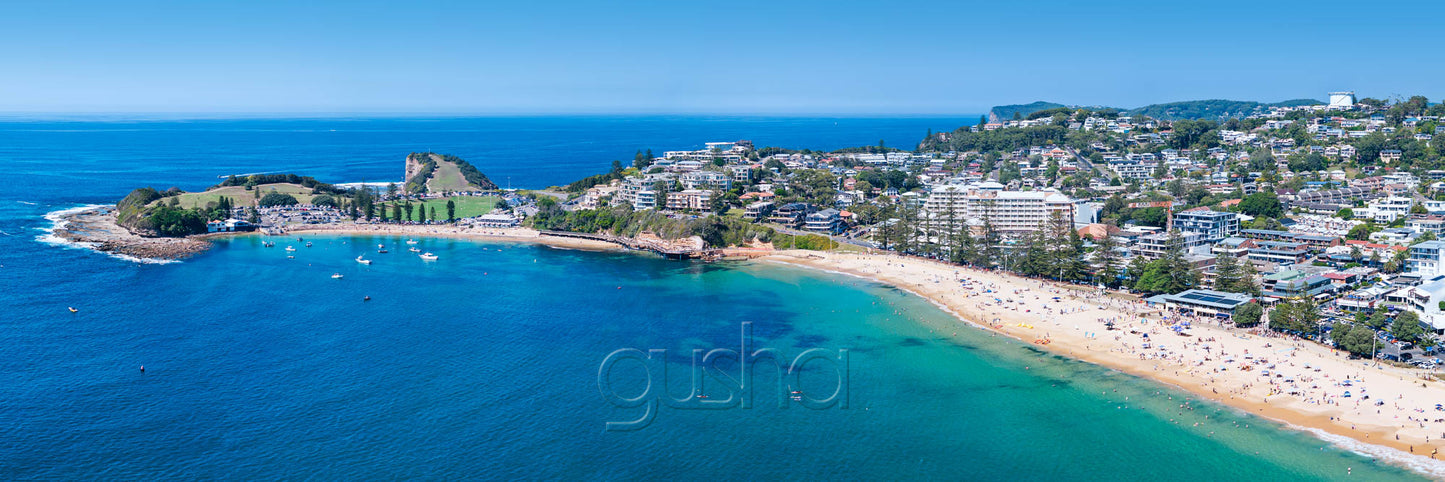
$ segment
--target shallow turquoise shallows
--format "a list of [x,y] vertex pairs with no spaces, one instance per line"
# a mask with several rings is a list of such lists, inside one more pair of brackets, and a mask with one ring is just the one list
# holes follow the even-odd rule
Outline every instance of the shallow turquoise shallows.
[[[343,478],[500,476],[534,478],[787,477],[1031,479],[1312,479],[1357,476],[1408,478],[1409,473],[1333,449],[1317,439],[1217,406],[1192,402],[1176,391],[972,330],[920,299],[881,285],[774,265],[674,263],[638,254],[570,251],[530,245],[423,239],[418,247],[441,257],[430,263],[398,248],[402,239],[382,237],[307,237],[313,248],[283,237],[272,249],[249,237],[219,243],[212,252],[178,265],[138,265],[73,250],[52,255],[53,262],[76,267],[38,295],[12,298],[3,338],[9,374],[1,392],[0,424],[12,435],[0,449],[8,475],[27,477]],[[638,419],[644,408],[619,408],[598,389],[599,366],[615,349],[667,349],[671,398],[686,398],[691,349],[740,348],[743,322],[752,322],[752,348],[773,348],[789,361],[811,347],[829,354],[804,366],[801,389],[811,399],[836,390],[838,349],[847,349],[847,408],[807,409],[784,393],[789,408],[779,410],[775,368],[757,369],[753,407],[707,410],[659,404],[651,425],[629,432],[607,431],[606,422]],[[649,372],[635,359],[615,364],[608,381],[617,398],[641,395]],[[706,372],[700,395],[727,397],[726,376]],[[654,395],[662,400],[660,370],[653,370]],[[294,259],[286,259],[285,245],[299,245]],[[367,267],[353,260],[362,253],[375,261]],[[378,243],[394,247],[388,254],[374,253]],[[735,360],[717,366],[734,374]],[[958,331],[961,342],[940,336]]]
[[[607,156],[560,173],[550,162],[574,162],[577,151],[597,142],[627,159],[635,148],[673,149],[679,146],[641,142],[636,125],[701,141],[788,136],[761,145],[859,145],[922,135],[918,120],[680,119],[605,120],[528,118],[472,121],[270,121],[163,123],[0,123],[0,479],[385,479],[400,478],[651,479],[1232,480],[1415,479],[1412,473],[1334,448],[1312,437],[1217,405],[1189,402],[1181,392],[965,327],[920,298],[852,278],[772,265],[668,262],[648,255],[572,251],[529,245],[422,238],[419,248],[440,255],[433,263],[406,252],[399,238],[308,237],[314,246],[279,237],[274,248],[262,247],[260,237],[238,237],[186,262],[151,266],[39,242],[49,212],[83,203],[112,202],[136,185],[203,189],[224,172],[313,171],[332,181],[398,178],[406,150],[468,151],[503,145],[516,157],[491,157],[478,167],[542,186],[607,168]],[[751,349],[771,349],[788,361],[815,347],[795,389],[776,390],[777,368],[760,363],[751,406],[703,410],[731,395],[737,360],[725,359],[705,372],[700,391],[687,386],[693,349],[739,349],[744,322],[751,322]],[[802,406],[835,390],[838,350],[847,350],[847,402],[816,410]],[[648,426],[632,431],[607,431],[607,422],[638,420],[651,400],[659,401]],[[651,349],[666,349],[666,394],[659,367],[635,359]],[[599,387],[599,369],[612,353],[623,353],[603,385]],[[917,135],[880,135],[868,126],[881,123]],[[619,398],[649,394],[629,408]],[[707,395],[686,404],[667,400]],[[354,262],[363,252],[373,265]]]

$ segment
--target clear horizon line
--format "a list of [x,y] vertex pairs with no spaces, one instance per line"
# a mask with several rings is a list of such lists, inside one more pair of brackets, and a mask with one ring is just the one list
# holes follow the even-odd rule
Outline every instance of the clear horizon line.
[[731,111],[555,111],[460,112],[456,111],[94,111],[90,112],[72,111],[0,111],[0,120],[19,118],[123,118],[146,119],[162,118],[169,119],[282,118],[475,118],[498,117],[622,117],[657,116],[776,117],[967,117],[986,115],[986,110],[981,112],[932,112],[842,111],[761,111],[753,112]]

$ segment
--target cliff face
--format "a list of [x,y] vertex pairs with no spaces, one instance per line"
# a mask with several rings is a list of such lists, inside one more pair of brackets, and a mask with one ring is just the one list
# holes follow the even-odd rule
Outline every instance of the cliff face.
[[433,154],[419,153],[412,153],[407,156],[405,163],[405,170],[404,181],[409,181],[423,170],[423,166],[426,160],[438,161],[440,157]]

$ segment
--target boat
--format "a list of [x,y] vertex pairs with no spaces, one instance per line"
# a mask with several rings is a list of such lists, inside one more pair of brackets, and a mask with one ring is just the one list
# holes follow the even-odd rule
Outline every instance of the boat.
[[297,250],[292,246],[287,246],[284,251],[293,252]]
[[383,244],[378,244],[377,247],[379,250],[384,249],[385,249],[385,245]]
[[339,273],[335,273],[330,277],[333,279],[342,279],[343,277],[343,275]]
[[410,247],[407,249],[411,252],[420,252],[420,250],[418,248],[414,247]]
[[372,260],[368,260],[359,255],[356,259],[357,262],[365,265],[369,265],[372,264]]
[[414,245],[418,244],[418,241],[414,239],[409,239],[404,242],[409,245]]
[[295,257],[291,255],[289,255],[288,254],[287,259],[294,259]]
[[381,249],[377,251],[380,254],[384,254],[389,252],[389,251],[385,249]]
[[72,307],[68,307],[69,311],[73,313],[77,313],[78,311],[76,308]]
[[430,261],[437,260],[439,257],[429,252],[427,252],[420,255],[419,256],[421,259]]
[[305,247],[312,247],[312,243],[310,242],[306,242]]

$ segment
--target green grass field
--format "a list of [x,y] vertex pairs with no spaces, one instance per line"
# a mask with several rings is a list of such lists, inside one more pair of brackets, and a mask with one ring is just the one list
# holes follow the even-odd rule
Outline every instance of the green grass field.
[[[424,205],[428,212],[428,219],[430,219],[430,212],[434,207],[438,218],[446,220],[446,203],[448,199],[453,200],[456,206],[455,213],[458,219],[476,216],[489,213],[494,209],[500,198],[495,196],[483,196],[479,197],[469,196],[456,196],[451,198],[439,199],[429,199],[424,203],[413,201],[413,206]],[[387,211],[387,216],[390,217],[391,202],[381,204]],[[417,216],[413,213],[413,219]]]
[[[220,188],[198,193],[187,193],[177,196],[180,206],[186,208],[203,208],[210,203],[217,203],[222,196],[230,198],[235,206],[253,206],[258,197],[274,191],[285,194],[290,194],[303,204],[309,204],[314,197],[311,193],[311,189],[295,184],[278,183],[258,185],[255,191],[249,191],[241,186],[232,186]],[[162,199],[152,203],[166,202],[170,203],[169,199]]]
[[459,169],[455,164],[448,162],[439,162],[431,178],[427,183],[428,192],[435,193],[440,193],[462,191],[470,191],[476,188],[469,185]]

